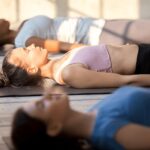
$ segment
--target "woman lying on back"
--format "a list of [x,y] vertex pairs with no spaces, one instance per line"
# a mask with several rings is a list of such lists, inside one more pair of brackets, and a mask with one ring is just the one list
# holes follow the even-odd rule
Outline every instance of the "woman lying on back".
[[[108,45],[102,44],[95,46],[81,46],[77,44],[71,45],[66,43],[65,47],[77,47],[65,54],[60,58],[52,59],[48,59],[48,50],[32,45],[26,48],[17,48],[7,53],[3,61],[2,68],[3,72],[1,75],[1,86],[11,85],[15,86],[34,85],[38,84],[45,78],[49,78],[55,80],[59,84],[64,85],[68,85],[77,88],[92,88],[113,87],[117,87],[125,85],[130,84],[141,86],[150,86],[150,60],[149,62],[150,54],[150,45]],[[61,50],[61,44],[60,47]]]
[[[46,16],[40,15],[39,15],[29,19],[22,24],[20,29],[15,39],[15,46],[18,47],[26,47],[32,44],[33,43],[37,46],[39,46],[48,49],[50,44],[54,44],[54,45],[58,42],[54,40],[57,40],[72,43],[79,43],[91,45],[97,45],[101,43],[114,44],[119,44],[134,43],[138,44],[141,43],[145,43],[149,44],[150,42],[150,20],[148,19],[136,19],[138,20],[123,19],[105,20],[101,18],[96,18],[98,19],[87,17],[62,17],[50,18]],[[53,52],[54,51],[62,51],[59,49],[53,49],[55,50],[49,49]],[[67,51],[67,49],[64,50]]]
[[88,112],[82,112],[72,109],[69,104],[69,100],[66,94],[61,91],[57,89],[52,89],[43,97],[39,100],[33,101],[17,110],[13,119],[11,138],[16,150],[61,150],[82,150],[77,142],[80,138],[86,139],[91,142],[95,150],[146,150],[150,149],[150,141],[149,143],[150,135],[150,91],[147,89],[136,87],[123,87],[113,93],[102,101],[98,103],[94,106],[92,111]]

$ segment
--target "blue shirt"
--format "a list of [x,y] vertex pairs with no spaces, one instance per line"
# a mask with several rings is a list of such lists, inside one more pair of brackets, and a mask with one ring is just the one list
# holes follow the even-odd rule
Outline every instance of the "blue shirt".
[[128,124],[133,123],[142,125],[146,126],[150,126],[150,90],[148,89],[137,87],[130,87],[126,86],[121,88],[109,96],[104,100],[98,104],[97,104],[96,108],[98,112],[97,115],[95,124],[92,136],[91,138],[92,142],[96,149],[113,150],[121,150],[125,149],[115,140],[115,135],[119,128],[120,128]]
[[34,37],[38,37],[42,39],[51,39],[72,43],[83,43],[89,45],[98,45],[99,43],[100,36],[103,28],[105,24],[105,20],[103,19],[98,19],[83,17],[85,18],[79,17],[64,17],[50,18],[46,16],[42,15],[41,15],[31,18],[25,22],[15,39],[15,46],[18,47],[24,47],[26,46],[26,42],[29,38]]
[[38,15],[40,16],[36,16],[26,21],[22,27],[21,28],[21,29],[15,39],[15,46],[18,47],[26,47],[26,45],[25,44],[28,39],[32,37],[39,37],[43,39],[47,39],[51,37],[49,34],[51,33],[50,29],[51,23],[51,19],[46,16]]

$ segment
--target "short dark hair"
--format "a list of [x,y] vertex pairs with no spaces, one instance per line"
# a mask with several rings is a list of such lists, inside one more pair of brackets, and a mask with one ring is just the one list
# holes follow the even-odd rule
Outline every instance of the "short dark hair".
[[80,143],[79,144],[79,139],[75,138],[68,137],[61,135],[54,137],[50,137],[46,132],[46,124],[43,122],[35,118],[31,117],[22,109],[18,109],[14,116],[14,118],[12,124],[12,129],[11,136],[12,142],[17,150],[34,150],[32,149],[39,150],[79,150],[83,150]]

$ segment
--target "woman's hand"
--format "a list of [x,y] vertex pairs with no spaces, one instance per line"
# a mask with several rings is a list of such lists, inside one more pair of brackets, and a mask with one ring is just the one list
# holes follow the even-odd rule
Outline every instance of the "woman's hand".
[[66,52],[78,47],[87,46],[83,44],[74,43],[70,43],[56,40],[47,39],[43,39],[36,37],[33,37],[29,38],[26,42],[26,46],[28,46],[32,44],[35,44],[35,46],[39,46],[46,49],[51,53]]

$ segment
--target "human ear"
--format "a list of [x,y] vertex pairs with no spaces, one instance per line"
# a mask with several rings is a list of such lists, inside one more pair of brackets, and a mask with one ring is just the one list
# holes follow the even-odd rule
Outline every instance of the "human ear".
[[30,74],[36,74],[38,71],[38,67],[34,66],[29,67],[27,68],[27,72]]
[[59,134],[62,128],[62,125],[59,123],[52,123],[52,124],[48,126],[47,133],[49,136],[55,136]]

